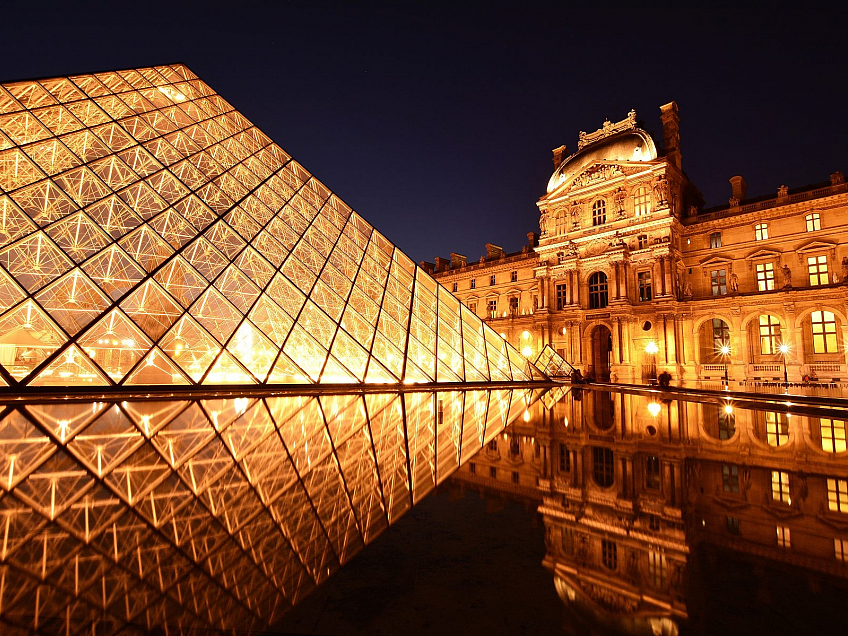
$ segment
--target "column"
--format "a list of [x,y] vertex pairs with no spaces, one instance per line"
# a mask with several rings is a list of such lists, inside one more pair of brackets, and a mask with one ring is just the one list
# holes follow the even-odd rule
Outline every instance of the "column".
[[660,256],[659,259],[660,274],[661,282],[661,295],[665,296],[667,292],[666,282],[665,265],[665,256]]
[[615,298],[617,301],[620,297],[620,271],[619,262],[613,263],[614,267],[615,287]]

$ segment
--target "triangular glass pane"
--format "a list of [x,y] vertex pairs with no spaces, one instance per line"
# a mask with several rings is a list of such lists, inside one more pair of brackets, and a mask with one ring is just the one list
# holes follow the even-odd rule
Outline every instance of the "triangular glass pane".
[[365,379],[365,383],[372,384],[399,383],[399,379],[393,375],[375,359],[372,357],[368,366],[368,370]]
[[64,276],[37,294],[35,298],[47,311],[65,330],[69,335],[74,335],[87,325],[105,310],[111,303],[110,299],[79,269],[75,269]]
[[102,229],[111,235],[115,239],[122,237],[142,223],[142,219],[134,212],[117,196],[112,195],[88,207],[86,211],[90,218]]
[[255,379],[241,367],[231,355],[227,351],[223,351],[204,379],[202,384],[211,385],[234,384],[248,384],[255,383]]
[[32,386],[106,386],[110,384],[103,373],[89,358],[86,354],[75,345],[70,345],[55,359],[32,380],[28,384]]
[[288,356],[316,382],[323,368],[327,353],[325,349],[301,327],[296,325],[290,334],[283,350]]
[[180,256],[174,256],[167,265],[156,274],[154,278],[176,299],[187,308],[209,284],[204,277],[199,273],[184,259]]
[[55,452],[57,448],[55,444],[19,411],[13,410],[7,413],[0,422],[0,486],[9,492],[22,479]]
[[34,301],[28,300],[0,317],[0,362],[18,381],[26,376],[51,353],[57,349],[68,339]]
[[279,347],[282,347],[290,331],[294,321],[272,300],[267,295],[263,294],[256,303],[249,316],[250,320],[268,337]]
[[281,352],[268,379],[268,383],[273,384],[309,384],[314,382],[288,358],[285,353]]
[[64,252],[78,263],[82,262],[102,249],[110,240],[98,226],[82,212],[66,217],[48,228],[48,234]]
[[0,314],[4,311],[25,298],[25,293],[4,270],[0,270]]
[[29,405],[26,408],[53,436],[63,444],[67,443],[81,430],[97,417],[105,407],[107,403],[99,402],[91,404],[66,402],[59,404]]
[[173,249],[151,228],[147,225],[143,225],[122,239],[118,243],[131,257],[149,272],[153,270],[173,253]]
[[243,318],[242,314],[218,291],[210,286],[198,299],[188,312],[193,316],[214,336],[222,343],[227,341]]
[[72,267],[73,263],[43,232],[39,231],[0,251],[0,262],[15,278],[19,282],[31,292],[34,292],[50,282]]
[[148,280],[128,296],[120,305],[126,314],[155,342],[174,322],[181,315],[183,311],[179,304],[175,301],[153,280]]
[[0,195],[0,248],[33,231],[37,226],[8,196]]
[[148,351],[153,343],[123,312],[116,308],[105,316],[79,339],[79,344],[86,352],[115,382],[119,382]]
[[160,346],[195,382],[199,382],[220,351],[220,346],[194,319],[186,315],[163,337]]
[[280,349],[276,346],[248,321],[243,321],[226,347],[261,383],[265,380],[271,367]]
[[132,386],[137,385],[184,385],[190,383],[184,374],[170,358],[158,348],[154,348],[146,355],[144,359],[128,376],[123,384]]

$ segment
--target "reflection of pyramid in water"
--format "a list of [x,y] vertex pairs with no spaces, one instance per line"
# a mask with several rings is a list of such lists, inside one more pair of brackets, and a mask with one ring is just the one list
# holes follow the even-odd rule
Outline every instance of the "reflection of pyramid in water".
[[462,382],[528,380],[532,370],[527,360],[185,67],[178,65],[0,85],[0,337],[0,382],[41,385]]

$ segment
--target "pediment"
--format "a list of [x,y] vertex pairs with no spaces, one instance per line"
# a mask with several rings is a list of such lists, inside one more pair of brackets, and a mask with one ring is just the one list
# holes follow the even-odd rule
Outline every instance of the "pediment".
[[804,252],[828,250],[834,250],[838,244],[833,241],[828,241],[819,239],[815,239],[803,245],[795,250],[797,252]]
[[754,251],[748,254],[745,258],[747,260],[770,259],[780,259],[782,255],[780,251],[772,249],[767,248],[763,248]]
[[722,255],[716,255],[708,258],[700,262],[700,266],[705,268],[710,266],[719,265],[725,265],[732,264],[733,260],[732,258]]

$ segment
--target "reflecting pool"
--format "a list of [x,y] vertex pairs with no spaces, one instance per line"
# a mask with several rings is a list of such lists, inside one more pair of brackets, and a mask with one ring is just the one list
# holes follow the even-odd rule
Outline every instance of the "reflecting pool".
[[534,388],[525,386],[478,390],[347,392],[132,395],[113,401],[75,396],[64,399],[8,399],[0,415],[0,623],[2,634],[215,633],[469,633],[658,634],[839,632],[839,603],[848,591],[848,457],[845,405],[839,399],[723,392]]

